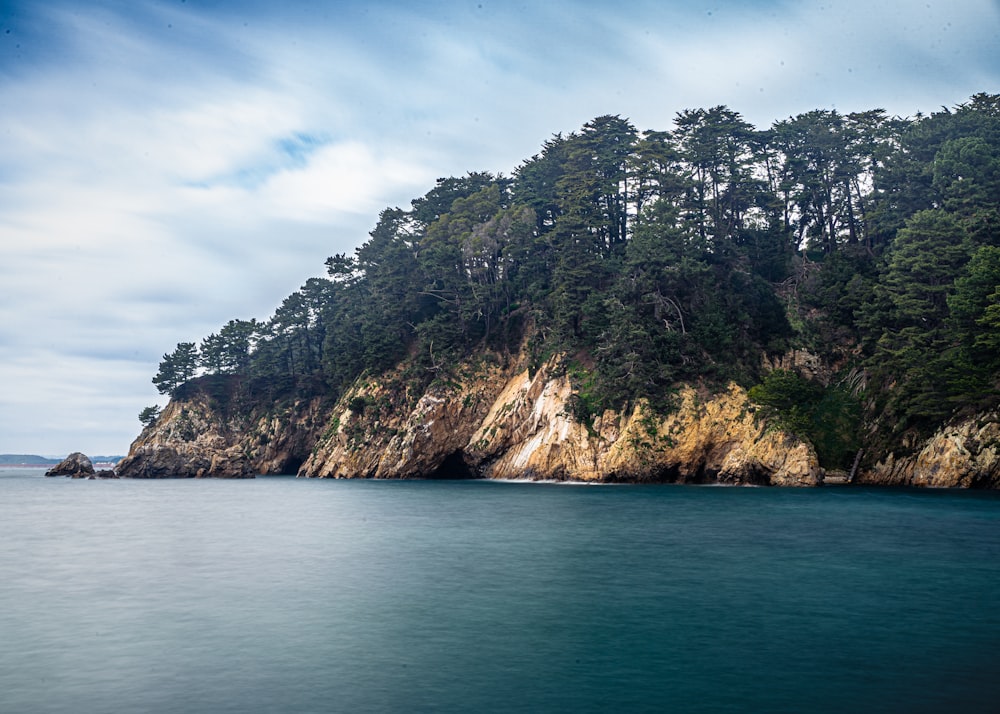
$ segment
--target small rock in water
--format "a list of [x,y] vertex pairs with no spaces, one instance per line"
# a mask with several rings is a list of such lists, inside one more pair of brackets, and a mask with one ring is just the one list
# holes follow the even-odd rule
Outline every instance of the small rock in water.
[[61,462],[52,468],[45,472],[45,476],[68,476],[74,478],[85,478],[95,475],[95,470],[91,459],[81,452],[74,452]]

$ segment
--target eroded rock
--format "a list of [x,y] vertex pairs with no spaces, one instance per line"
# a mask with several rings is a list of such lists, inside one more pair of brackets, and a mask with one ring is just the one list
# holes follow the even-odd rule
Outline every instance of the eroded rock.
[[898,458],[890,453],[871,468],[859,473],[856,482],[863,484],[947,488],[955,487],[974,488],[1000,488],[1000,421],[996,412],[962,420],[940,429],[914,454]]
[[147,428],[131,447],[129,453],[117,466],[117,473],[124,478],[254,478],[255,471],[239,443],[235,443],[234,434],[225,421],[204,395],[196,395],[184,401],[172,401],[154,424]]
[[55,466],[45,472],[45,476],[65,476],[73,478],[87,478],[95,475],[95,470],[91,459],[81,452],[75,452],[68,455],[65,459]]
[[[482,478],[632,482],[716,483],[812,487],[825,481],[813,447],[760,416],[742,388],[733,384],[721,391],[681,387],[671,413],[657,413],[642,399],[622,412],[608,411],[584,425],[572,417],[573,386],[557,358],[529,371],[525,355],[479,355],[437,376],[428,387],[419,389],[404,365],[383,375],[361,379],[333,405],[320,397],[277,405],[258,403],[248,409],[227,406],[196,390],[172,401],[153,425],[145,429],[117,470],[121,476],[139,478],[198,477],[240,478],[298,470],[300,476],[336,478]],[[902,459],[889,454],[870,469],[857,472],[854,483],[946,487],[1000,487],[1000,425],[995,414],[952,425]],[[795,356],[797,369],[812,364],[810,355]]]
[[[820,484],[822,477],[813,447],[783,431],[771,428],[755,414],[745,392],[734,384],[721,394],[701,395],[689,387],[681,392],[677,412],[658,415],[643,401],[623,415],[610,410],[587,426],[571,417],[570,401],[573,391],[569,378],[558,370],[556,359],[532,373],[525,369],[465,368],[462,379],[433,386],[408,410],[364,416],[343,405],[334,412],[325,435],[299,474],[306,476],[345,478],[402,478],[432,475],[457,458],[470,473],[487,478],[598,481],[663,481],[808,486]],[[357,387],[343,398],[341,405],[374,402],[393,387],[373,381]]]

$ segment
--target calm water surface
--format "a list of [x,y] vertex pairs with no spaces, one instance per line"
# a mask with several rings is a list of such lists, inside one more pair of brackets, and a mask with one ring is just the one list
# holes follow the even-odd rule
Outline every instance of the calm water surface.
[[837,488],[805,490],[559,485],[470,482],[337,482],[276,477],[245,481],[79,481],[43,478],[41,470],[0,470],[0,712],[502,712],[506,711],[847,712],[997,712],[1000,706],[1000,497],[992,493],[891,491]]

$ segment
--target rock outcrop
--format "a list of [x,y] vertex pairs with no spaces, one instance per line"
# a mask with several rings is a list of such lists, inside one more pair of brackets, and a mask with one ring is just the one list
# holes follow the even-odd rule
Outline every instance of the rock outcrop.
[[734,385],[716,394],[688,387],[681,390],[671,414],[657,414],[643,401],[620,413],[609,410],[586,425],[571,417],[573,386],[557,358],[529,371],[527,357],[481,353],[422,386],[404,366],[375,378],[362,378],[333,405],[318,399],[242,409],[220,397],[220,384],[195,384],[171,402],[156,421],[143,431],[117,469],[122,478],[197,477],[242,478],[261,473],[297,473],[301,476],[335,478],[479,478],[629,482],[637,481],[816,486],[823,478],[811,446],[772,426],[755,414],[744,390]]
[[916,453],[898,458],[891,453],[869,469],[862,470],[855,479],[857,483],[877,485],[933,487],[1000,488],[1000,420],[997,413],[990,413],[956,422],[937,431]]
[[129,453],[117,466],[118,475],[128,478],[252,478],[257,474],[294,474],[308,455],[326,422],[329,411],[323,399],[294,400],[282,405],[258,402],[238,403],[233,395],[239,392],[236,380],[210,379],[190,383],[184,393],[171,400],[155,422],[146,428],[131,446]]
[[551,362],[532,373],[525,369],[504,369],[497,365],[464,365],[453,379],[435,383],[406,409],[377,410],[364,405],[376,405],[399,391],[391,376],[386,382],[368,381],[345,395],[331,417],[329,427],[300,471],[303,476],[344,478],[471,477],[502,479],[758,484],[763,485],[817,485],[823,479],[813,448],[785,432],[771,428],[755,414],[744,391],[733,384],[722,394],[701,394],[689,387],[680,392],[676,413],[658,415],[643,401],[624,413],[607,411],[588,426],[570,416],[571,381]]
[[461,364],[447,377],[434,380],[426,390],[416,393],[408,383],[405,372],[395,371],[375,380],[362,380],[344,395],[330,415],[326,428],[299,472],[302,476],[334,478],[405,478],[434,477],[457,478],[475,476],[474,462],[468,460],[467,445],[502,389],[508,373],[496,359]]
[[795,349],[778,355],[764,356],[762,362],[764,367],[768,370],[775,370],[780,369],[793,372],[805,378],[824,385],[829,383],[834,370],[816,354],[803,349]]
[[253,478],[255,471],[239,443],[235,443],[232,430],[205,394],[198,393],[187,399],[171,401],[155,423],[146,428],[130,449],[129,454],[116,466],[119,476],[130,478]]
[[[608,411],[585,424],[571,416],[575,387],[557,358],[530,370],[527,357],[482,353],[423,384],[406,365],[382,375],[359,379],[334,405],[322,398],[238,405],[218,399],[217,388],[195,386],[169,404],[155,423],[145,429],[117,469],[120,476],[136,478],[196,477],[245,478],[264,473],[295,473],[308,478],[469,478],[815,486],[825,481],[813,447],[764,418],[735,383],[715,392],[687,385],[678,389],[673,410],[658,414],[643,400],[621,412]],[[904,486],[1000,488],[1000,423],[994,414],[953,424],[903,458],[891,454],[857,473],[853,483]],[[796,355],[794,366],[815,367],[804,355]],[[58,468],[86,474],[80,465]]]
[[65,476],[73,478],[88,478],[95,475],[96,472],[91,459],[81,452],[75,452],[68,455],[65,459],[55,466],[45,472],[45,476]]
[[81,479],[98,479],[119,478],[114,470],[95,470],[92,460],[82,452],[74,452],[57,465],[45,472],[45,476],[64,476]]

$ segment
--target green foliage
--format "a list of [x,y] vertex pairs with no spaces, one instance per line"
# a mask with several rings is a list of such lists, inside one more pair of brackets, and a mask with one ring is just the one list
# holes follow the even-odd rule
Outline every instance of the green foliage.
[[847,387],[837,385],[826,388],[791,371],[778,369],[768,373],[762,382],[748,390],[750,399],[764,408],[765,414],[793,433],[811,442],[822,465],[827,468],[847,469],[861,443],[860,434],[862,411],[860,402]]
[[955,280],[955,290],[947,299],[952,327],[958,334],[963,344],[977,351],[977,356],[995,363],[1000,360],[1000,294],[1000,246],[981,246],[972,257],[963,275]]
[[589,430],[592,426],[594,418],[603,413],[601,395],[595,392],[595,375],[575,365],[570,372],[571,382],[574,388],[569,400],[568,407],[569,413],[575,421],[586,426]]
[[754,155],[754,130],[738,113],[723,105],[708,109],[686,110],[677,114],[675,136],[682,163],[682,175],[685,180],[685,192],[679,203],[685,218],[695,226],[701,247],[723,254],[733,249],[731,243],[745,226],[748,210],[753,205],[758,183],[753,175]]
[[356,396],[349,400],[348,405],[348,409],[356,415],[359,416],[363,415],[367,407],[369,402],[367,398],[363,396]]
[[846,470],[850,468],[862,441],[862,405],[849,389],[839,385],[825,389],[822,396],[813,409],[811,425],[807,436],[813,444],[820,462],[826,468]]
[[138,418],[143,427],[146,428],[152,425],[159,417],[161,413],[161,408],[156,405],[146,407],[140,411]]
[[931,428],[958,409],[996,405],[1000,362],[1000,96],[981,94],[955,109],[903,121],[880,110],[843,115],[829,109],[806,112],[759,131],[726,106],[681,111],[669,130],[639,132],[626,118],[608,114],[589,121],[577,132],[553,136],[509,178],[482,171],[440,180],[407,208],[385,208],[364,244],[326,260],[328,278],[313,278],[285,299],[268,320],[233,320],[199,343],[182,343],[164,358],[153,381],[161,392],[173,395],[200,371],[221,378],[198,387],[240,391],[248,399],[278,403],[322,393],[335,400],[364,373],[378,374],[400,366],[407,400],[475,350],[521,351],[525,339],[532,369],[556,354],[572,355],[581,367],[573,372],[576,394],[570,409],[581,422],[645,399],[658,411],[669,410],[678,382],[756,381],[764,355],[808,346],[830,362],[853,362],[870,378],[865,411],[852,393],[772,372],[755,390],[757,401],[814,443],[825,464],[843,465],[864,425],[894,432]]
[[957,405],[970,404],[984,408],[994,404],[998,396],[997,378],[1000,373],[1000,246],[981,246],[972,257],[963,275],[955,281],[955,290],[948,296],[949,328],[955,336],[955,343],[947,354],[951,361],[948,372],[951,401]]
[[164,354],[157,373],[151,380],[161,394],[168,394],[173,395],[177,389],[195,375],[199,361],[196,344],[188,342],[177,343],[175,350],[171,353]]
[[876,300],[866,310],[867,325],[873,326],[877,337],[869,367],[875,378],[884,388],[882,408],[890,415],[895,425],[912,424],[922,430],[929,430],[950,414],[952,407],[946,378],[954,335],[948,328],[948,296],[969,258],[969,249],[964,231],[952,215],[938,209],[916,213],[899,232],[888,256],[887,265],[874,291]]
[[813,415],[816,405],[824,393],[821,386],[804,378],[791,370],[772,370],[761,383],[751,388],[748,393],[751,400],[760,405],[769,408],[772,415],[778,418],[784,427],[800,436],[807,438],[811,428]]
[[[966,214],[996,203],[998,194],[994,192],[991,196],[979,190],[994,181],[989,175],[977,177],[977,168],[994,169],[990,156],[995,157],[1000,140],[1000,96],[981,93],[954,109],[947,109],[905,124],[898,130],[896,150],[886,153],[874,174],[874,186],[881,204],[876,215],[875,226],[883,240],[889,241],[909,217],[922,210],[944,207],[950,209],[961,208]],[[979,205],[961,205],[971,192],[978,194]],[[975,139],[983,139],[990,148],[985,147]],[[966,186],[973,190],[967,193]],[[956,172],[961,165],[961,173]]]
[[257,321],[231,320],[217,334],[213,333],[203,339],[199,349],[199,363],[209,374],[230,374],[243,373],[249,365],[251,352],[259,335]]

